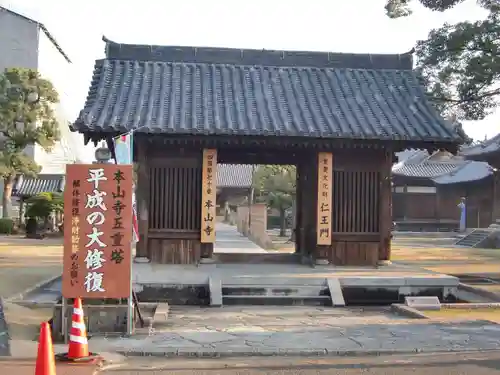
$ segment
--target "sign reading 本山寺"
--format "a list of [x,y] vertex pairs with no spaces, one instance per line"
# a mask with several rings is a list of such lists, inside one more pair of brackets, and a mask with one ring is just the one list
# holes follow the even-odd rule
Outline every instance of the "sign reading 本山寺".
[[204,149],[203,152],[202,179],[202,196],[201,219],[201,243],[215,243],[216,202],[216,186],[217,164],[217,150],[213,149]]
[[64,245],[62,292],[64,298],[130,298],[132,222],[132,209],[131,200],[133,181],[132,165],[100,164],[81,165],[80,164],[67,165],[66,174],[66,186],[64,194],[64,233],[72,233],[65,236]]
[[332,196],[333,160],[332,153],[324,152],[320,152],[318,155],[318,185],[317,208],[317,245],[331,245],[332,241],[331,235],[332,229],[332,210],[331,212]]

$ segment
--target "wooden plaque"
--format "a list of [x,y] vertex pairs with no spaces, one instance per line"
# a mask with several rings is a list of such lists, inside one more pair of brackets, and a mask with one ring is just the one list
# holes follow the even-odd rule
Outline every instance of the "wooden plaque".
[[217,149],[203,149],[202,182],[202,196],[201,219],[201,243],[215,243],[216,236],[215,232],[216,214],[216,187],[217,165]]
[[320,152],[318,155],[318,182],[317,205],[317,245],[331,245],[332,241],[331,234],[332,236],[332,198],[333,158],[332,153],[324,152]]

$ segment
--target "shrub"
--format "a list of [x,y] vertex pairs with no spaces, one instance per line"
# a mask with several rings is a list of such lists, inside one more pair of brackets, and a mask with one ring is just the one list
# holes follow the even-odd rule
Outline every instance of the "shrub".
[[14,229],[14,222],[12,219],[6,218],[0,218],[0,234],[12,234]]

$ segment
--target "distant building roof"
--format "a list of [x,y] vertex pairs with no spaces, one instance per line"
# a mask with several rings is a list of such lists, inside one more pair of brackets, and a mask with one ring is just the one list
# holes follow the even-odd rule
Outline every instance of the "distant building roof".
[[470,146],[464,147],[460,150],[460,154],[466,157],[483,156],[489,154],[496,153],[500,153],[500,133],[495,136],[480,143]]
[[238,188],[250,188],[252,184],[253,174],[253,170],[255,166],[251,165],[223,164],[218,164],[217,169],[217,187]]
[[403,163],[396,168],[392,170],[393,174],[409,177],[427,178],[431,178],[443,175],[451,172],[458,168],[460,164],[453,163],[427,162],[422,163],[414,164],[409,164]]
[[44,24],[26,16],[7,8],[3,6],[0,6],[0,12],[4,11],[7,12],[24,19],[27,21],[37,24],[39,28],[43,31],[48,38],[65,59],[68,63],[73,63],[72,62],[69,57],[64,51],[60,45],[56,40],[54,36],[50,33]]
[[286,136],[415,142],[441,142],[456,145],[461,139],[452,126],[439,116],[427,99],[416,75],[412,70],[412,53],[390,55],[279,51],[219,48],[136,45],[119,44],[106,39],[106,58],[97,61],[85,106],[72,128],[82,133],[103,132],[124,132],[134,129],[140,133],[196,135],[231,135]]
[[485,178],[492,174],[493,169],[487,162],[478,162],[466,160],[460,156],[456,156],[446,153],[435,152],[431,156],[426,150],[406,150],[397,154],[399,162],[392,166],[392,174],[400,176],[418,178],[427,178],[438,184],[445,184],[460,183],[480,180]]
[[22,176],[18,176],[14,185],[12,195],[19,197],[27,197],[34,196],[41,193],[48,192],[52,193],[63,192],[65,185],[65,176],[60,174],[40,174],[35,178]]
[[494,169],[486,162],[470,161],[466,161],[463,165],[457,168],[450,173],[433,178],[434,183],[441,185],[468,182],[481,180],[492,175]]

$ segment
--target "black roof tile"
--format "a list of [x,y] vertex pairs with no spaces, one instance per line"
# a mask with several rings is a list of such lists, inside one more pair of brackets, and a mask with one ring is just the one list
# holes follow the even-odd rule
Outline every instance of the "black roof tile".
[[40,174],[35,178],[22,176],[18,176],[15,183],[12,194],[13,196],[22,197],[27,197],[34,196],[41,193],[48,192],[52,193],[61,192],[64,190],[65,182],[65,176],[58,174]]
[[217,164],[217,187],[224,188],[224,187],[231,188],[250,188],[252,184],[254,165],[243,164],[239,165],[235,164]]
[[82,132],[124,132],[134,129],[138,132],[174,134],[304,136],[309,137],[451,142],[459,142],[458,134],[434,110],[426,99],[417,77],[411,69],[412,62],[411,55],[362,55],[307,52],[263,51],[209,48],[139,46],[124,45],[107,42],[107,59],[97,61],[87,101],[72,129]]

